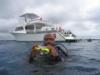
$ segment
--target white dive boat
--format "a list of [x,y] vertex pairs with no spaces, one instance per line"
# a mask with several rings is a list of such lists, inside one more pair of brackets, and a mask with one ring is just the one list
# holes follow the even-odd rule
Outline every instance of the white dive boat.
[[14,36],[16,41],[43,41],[43,38],[46,33],[54,33],[56,36],[56,41],[60,41],[73,40],[75,39],[75,35],[73,35],[70,31],[66,32],[60,27],[57,28],[57,25],[55,28],[55,25],[48,23],[47,22],[42,20],[42,18],[41,18],[35,14],[31,13],[26,13],[20,16],[20,23],[19,24],[12,33]]

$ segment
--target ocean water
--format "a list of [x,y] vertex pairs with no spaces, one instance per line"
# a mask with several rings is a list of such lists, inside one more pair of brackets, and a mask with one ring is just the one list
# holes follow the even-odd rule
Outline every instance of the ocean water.
[[0,75],[100,75],[100,40],[95,40],[91,42],[82,41],[84,42],[70,43],[62,42],[60,43],[64,44],[68,51],[68,55],[70,55],[67,57],[65,62],[59,63],[55,65],[47,65],[39,63],[35,63],[31,64],[28,63],[28,56],[31,48],[34,43],[35,42],[24,42],[8,41],[0,41]]

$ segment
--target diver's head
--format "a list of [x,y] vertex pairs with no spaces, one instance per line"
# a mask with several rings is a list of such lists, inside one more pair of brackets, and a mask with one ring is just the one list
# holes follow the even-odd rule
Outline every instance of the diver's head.
[[56,35],[52,33],[49,33],[44,36],[44,41],[45,45],[54,45],[55,43]]

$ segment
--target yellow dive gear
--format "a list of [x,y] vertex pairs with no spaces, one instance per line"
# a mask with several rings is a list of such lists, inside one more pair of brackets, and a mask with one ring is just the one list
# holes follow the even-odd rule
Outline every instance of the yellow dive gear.
[[36,45],[34,49],[39,51],[44,54],[49,54],[50,50],[50,49],[45,46]]
[[44,47],[39,50],[45,54],[49,54],[50,50],[46,47]]

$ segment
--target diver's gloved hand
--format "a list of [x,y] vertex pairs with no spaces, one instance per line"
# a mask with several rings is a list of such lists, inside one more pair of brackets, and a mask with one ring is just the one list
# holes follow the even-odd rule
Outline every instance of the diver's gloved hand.
[[40,46],[41,45],[35,44],[32,49],[35,50],[40,50]]

